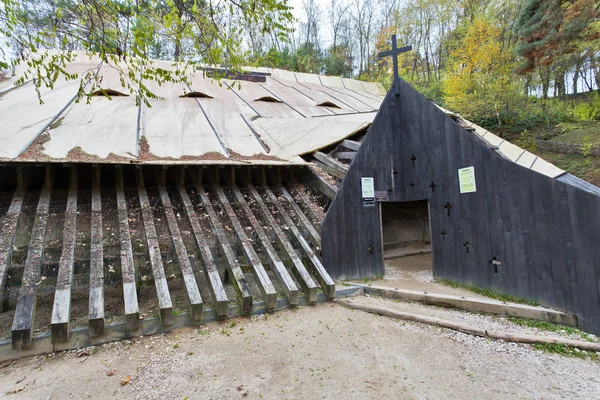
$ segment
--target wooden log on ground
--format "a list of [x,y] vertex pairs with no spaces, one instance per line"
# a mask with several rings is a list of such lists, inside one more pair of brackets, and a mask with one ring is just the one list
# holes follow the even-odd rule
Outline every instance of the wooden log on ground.
[[153,275],[157,296],[160,313],[160,318],[162,323],[167,326],[173,324],[173,309],[161,254],[158,242],[152,209],[150,205],[145,186],[142,169],[137,169],[137,182],[138,192],[148,249],[148,253]]
[[213,299],[213,306],[216,312],[218,318],[226,318],[229,313],[229,302],[211,252],[199,222],[195,211],[185,187],[182,179],[177,181],[178,190],[187,216],[192,228],[195,240],[204,263],[204,268],[209,285],[209,289]]
[[353,160],[357,153],[355,152],[335,152],[331,155],[336,159],[341,160]]
[[249,313],[252,311],[253,299],[248,283],[241,269],[227,237],[207,194],[202,186],[198,184],[196,189],[200,196],[203,205],[208,215],[210,223],[216,235],[226,260],[226,267],[233,286],[235,290],[240,304],[244,313]]
[[7,213],[3,218],[0,218],[0,299],[2,302],[2,312],[8,311],[8,298],[9,292],[7,286],[7,277],[12,261],[13,248],[15,241],[18,224],[20,219],[24,196],[24,189],[20,184],[15,191]]
[[321,245],[321,239],[320,235],[311,223],[307,217],[304,213],[296,203],[290,194],[284,186],[279,186],[280,189],[284,197],[300,221],[304,231],[305,231],[310,241],[316,248],[320,249]]
[[481,337],[496,339],[510,342],[532,344],[557,344],[589,351],[600,352],[600,343],[558,338],[544,337],[545,336],[490,331],[485,329],[468,325],[463,323],[450,321],[437,318],[410,313],[402,312],[385,308],[355,304],[338,300],[337,303],[348,308],[358,310],[392,318],[421,323],[450,329]]
[[104,334],[105,319],[104,316],[104,259],[103,244],[102,221],[101,186],[101,168],[96,167],[93,173],[91,207],[91,236],[90,259],[90,282],[89,305],[88,326],[91,337],[98,337]]
[[334,199],[337,191],[337,189],[317,173],[314,169],[318,167],[311,166],[307,166],[307,170],[309,174],[309,182],[313,184],[315,188],[325,195],[327,197],[332,200]]
[[315,158],[324,164],[333,169],[341,173],[345,176],[348,170],[348,167],[326,154],[319,151],[313,153]]
[[125,315],[128,328],[131,332],[140,329],[140,320],[137,293],[137,274],[134,266],[129,224],[128,221],[127,204],[124,192],[123,179],[123,172],[122,168],[117,168],[116,182],[117,208],[118,212],[120,243],[121,248],[120,255],[124,301]]
[[222,205],[226,212],[241,243],[244,254],[247,261],[252,267],[256,281],[257,281],[265,302],[267,310],[274,310],[277,304],[277,293],[271,281],[260,260],[248,238],[233,209],[221,187],[215,184],[213,187]]
[[203,303],[189,258],[187,251],[184,244],[170,200],[165,184],[164,177],[159,178],[158,187],[161,200],[166,216],[167,221],[173,244],[184,283],[186,291],[186,295],[190,309],[191,317],[194,322],[201,322],[204,316],[203,309]]
[[37,296],[37,288],[41,280],[41,268],[48,217],[51,194],[51,186],[52,181],[51,176],[52,171],[50,165],[46,169],[46,179],[40,195],[30,241],[16,308],[13,321],[12,330],[12,345],[13,349],[29,349],[32,343],[33,325],[34,321]]
[[298,196],[305,205],[305,206],[308,211],[309,215],[320,231],[321,225],[324,219],[324,214],[323,210],[311,201],[308,195],[301,184],[297,184],[292,187]]
[[297,287],[280,258],[277,252],[272,245],[264,230],[258,221],[256,217],[248,205],[238,187],[234,186],[232,189],[238,202],[245,213],[252,227],[259,237],[262,248],[269,258],[272,271],[277,278],[291,307],[297,305],[299,301],[299,292]]
[[258,192],[253,185],[247,182],[247,186],[252,196],[259,206],[263,215],[269,224],[274,230],[277,240],[282,248],[286,251],[291,260],[293,272],[301,286],[310,304],[316,302],[317,298],[317,287],[314,281],[308,272],[297,252],[293,247],[266,205]]
[[354,141],[354,140],[347,139],[343,141],[342,141],[341,145],[351,150],[358,151],[360,147],[361,143],[359,142]]
[[77,224],[77,165],[71,166],[71,173],[66,210],[64,214],[64,221],[62,253],[59,262],[58,272],[51,321],[51,332],[52,342],[64,342],[68,340],[69,336],[69,326],[71,306],[71,297],[76,240]]
[[270,188],[266,187],[265,191],[268,197],[275,205],[280,215],[288,226],[295,240],[299,245],[306,256],[309,260],[309,267],[318,281],[328,299],[332,299],[335,298],[335,283],[325,269],[319,259],[301,234],[288,213],[280,203]]

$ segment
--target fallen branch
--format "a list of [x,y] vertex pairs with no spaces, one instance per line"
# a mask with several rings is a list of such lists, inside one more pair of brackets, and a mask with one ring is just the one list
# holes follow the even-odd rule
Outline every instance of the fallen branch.
[[591,351],[600,352],[600,343],[596,343],[583,341],[566,339],[545,337],[537,335],[514,334],[503,332],[496,332],[467,325],[437,318],[397,311],[385,308],[354,304],[343,301],[337,300],[335,302],[343,306],[348,308],[367,312],[382,316],[421,323],[450,329],[477,336],[501,340],[509,342],[533,344],[557,344],[579,349]]

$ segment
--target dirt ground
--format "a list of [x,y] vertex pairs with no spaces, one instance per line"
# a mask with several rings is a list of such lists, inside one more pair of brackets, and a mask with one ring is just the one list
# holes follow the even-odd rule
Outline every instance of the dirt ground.
[[[490,399],[513,398],[597,398],[600,393],[600,363],[543,352],[530,346],[487,340],[440,328],[389,319],[327,303],[321,305],[281,311],[267,316],[239,319],[204,325],[200,329],[184,328],[166,335],[147,337],[86,349],[83,353],[74,351],[19,360],[0,366],[0,393],[10,399],[83,399],[87,398],[146,399],[213,399],[358,398],[483,398]],[[382,299],[377,299],[382,305],[395,303]],[[352,301],[375,301],[367,298],[359,298]]]

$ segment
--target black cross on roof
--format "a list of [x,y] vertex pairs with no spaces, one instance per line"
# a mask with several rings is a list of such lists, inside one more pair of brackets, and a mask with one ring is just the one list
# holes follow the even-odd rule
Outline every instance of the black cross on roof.
[[[392,36],[392,49],[379,53],[378,56],[380,58],[388,56],[393,56],[394,82],[399,79],[398,62],[397,55],[412,50],[412,46],[411,45],[398,48],[397,47],[396,35],[394,33]],[[396,94],[400,94],[397,91]]]

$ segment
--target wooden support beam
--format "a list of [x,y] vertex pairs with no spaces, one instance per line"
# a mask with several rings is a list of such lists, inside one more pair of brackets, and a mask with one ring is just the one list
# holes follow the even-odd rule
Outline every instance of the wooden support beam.
[[[203,303],[189,258],[188,254],[183,241],[168,193],[165,186],[164,176],[159,180],[158,187],[161,200],[166,216],[167,221],[173,244],[184,283],[192,319],[195,322],[201,322],[204,316],[203,309]],[[160,172],[164,173],[164,169]]]
[[[2,312],[7,311],[8,309],[9,292],[7,286],[7,280],[8,272],[12,263],[13,246],[15,242],[16,234],[22,210],[25,188],[20,178],[21,183],[14,192],[12,200],[7,213],[3,218],[0,218],[0,301],[2,301]],[[21,167],[17,168],[22,172]]]
[[360,147],[361,143],[353,140],[347,139],[343,141],[342,141],[341,145],[351,150],[358,151]]
[[101,168],[96,166],[93,172],[92,187],[91,210],[91,236],[90,259],[90,284],[88,325],[90,334],[93,337],[103,336],[105,323],[104,318],[104,275],[103,271],[104,263],[102,223],[101,182]]
[[13,349],[28,349],[31,347],[37,296],[37,287],[41,281],[40,278],[41,268],[48,217],[51,194],[52,182],[51,178],[52,172],[50,166],[47,166],[45,183],[40,195],[30,241],[25,265],[18,299],[13,321],[12,330],[12,343]]
[[303,237],[290,216],[283,206],[279,202],[277,198],[270,188],[265,188],[266,195],[272,203],[274,203],[280,215],[288,226],[295,240],[300,246],[305,255],[309,260],[309,267],[319,282],[324,292],[328,299],[333,299],[335,296],[335,284],[310,246]]
[[78,190],[77,173],[77,166],[72,166],[70,170],[71,174],[66,209],[64,215],[63,239],[62,252],[59,263],[53,307],[51,321],[51,332],[52,342],[64,342],[68,340],[69,336],[69,326],[71,306],[71,296],[76,242],[77,222],[77,194]]
[[270,241],[264,230],[254,214],[248,205],[238,187],[234,186],[232,189],[236,198],[246,215],[252,227],[259,237],[263,249],[270,261],[271,269],[278,280],[290,305],[293,306],[297,305],[299,301],[299,292],[297,287]]
[[337,178],[342,179],[345,177],[345,173],[339,171],[315,159],[313,162],[316,167],[320,169],[326,173]]
[[324,212],[315,204],[311,201],[308,195],[301,184],[294,184],[293,188],[298,196],[304,204],[309,213],[309,215],[317,225],[319,229],[324,219]]
[[355,152],[336,152],[332,154],[334,158],[335,158],[339,160],[353,160],[357,153]]
[[315,187],[318,190],[331,200],[334,200],[337,190],[334,186],[329,183],[324,179],[315,171],[313,166],[308,166],[307,169],[309,173],[309,180]]
[[[226,260],[226,267],[237,295],[240,304],[244,313],[249,313],[252,311],[253,297],[246,279],[241,269],[227,237],[207,194],[202,185],[196,185],[196,189],[200,197],[205,210],[208,215],[211,226],[216,234],[218,241]],[[213,186],[219,186],[217,184]]]
[[284,197],[300,221],[303,228],[310,241],[314,247],[320,250],[321,246],[321,239],[320,235],[317,231],[304,213],[296,203],[290,194],[284,186],[280,186],[280,189]]
[[348,172],[348,167],[326,154],[319,151],[313,153],[315,158],[324,164],[333,169],[344,175]]
[[[225,194],[220,186],[214,185],[213,187],[222,205],[226,212],[241,243],[244,254],[247,261],[252,267],[256,279],[264,299],[267,309],[271,310],[275,309],[277,302],[277,293],[269,277],[246,235],[246,234],[235,213]],[[230,257],[228,251],[224,250],[228,261]],[[233,253],[230,248],[231,256]]]
[[292,270],[310,303],[316,302],[317,298],[317,287],[314,281],[306,269],[301,259],[276,221],[271,212],[254,186],[248,183],[248,188],[252,196],[259,206],[265,218],[276,234],[277,240],[281,246],[287,253],[291,260],[293,266]]
[[134,331],[140,329],[140,320],[137,294],[138,274],[134,266],[129,224],[128,221],[127,204],[124,192],[123,177],[123,168],[117,168],[116,181],[117,208],[118,212],[120,243],[121,247],[120,256],[124,301],[125,315],[129,331]]
[[142,168],[138,169],[136,177],[140,204],[148,248],[148,253],[153,275],[157,296],[161,321],[164,325],[168,326],[173,324],[173,310],[172,303],[168,287],[161,254],[158,242],[152,209],[150,205],[145,186]]
[[213,306],[216,312],[218,318],[224,318],[228,316],[229,310],[229,302],[211,252],[206,239],[199,222],[196,213],[186,190],[183,177],[184,170],[182,170],[182,177],[177,182],[178,190],[192,229],[196,243],[200,251],[204,264],[204,269],[206,274],[213,300]]

